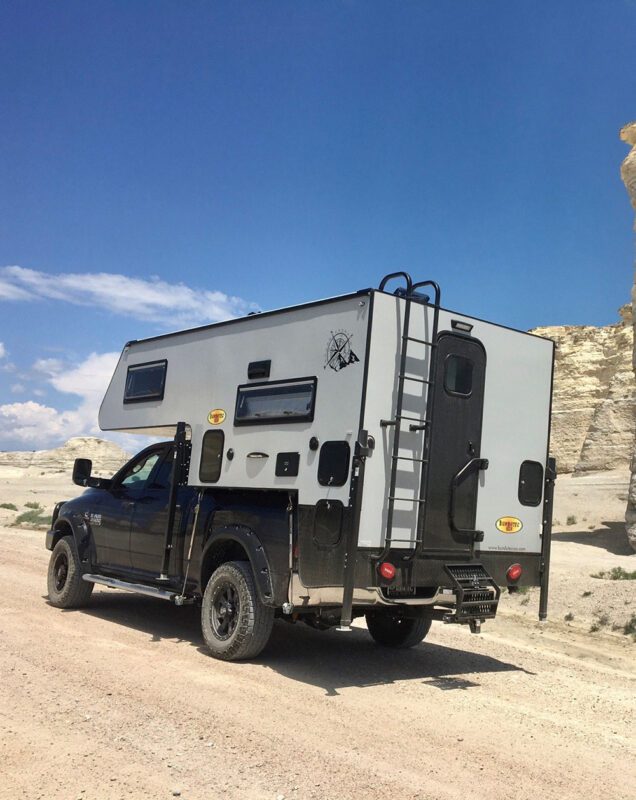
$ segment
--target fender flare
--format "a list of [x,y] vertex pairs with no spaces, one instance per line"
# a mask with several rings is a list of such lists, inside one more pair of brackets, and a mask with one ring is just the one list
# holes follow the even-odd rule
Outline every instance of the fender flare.
[[238,543],[246,552],[251,565],[256,585],[260,598],[265,605],[273,605],[274,596],[269,562],[265,550],[258,537],[248,526],[237,524],[213,528],[205,544],[201,557],[201,572],[199,576],[199,581],[202,593],[205,588],[203,584],[203,566],[206,562],[208,554],[214,547],[226,543]]
[[69,530],[75,542],[80,560],[83,564],[90,555],[90,532],[85,520],[81,515],[74,513],[67,515],[61,515],[56,518],[51,530],[47,532],[47,549],[52,550],[60,539],[68,535]]

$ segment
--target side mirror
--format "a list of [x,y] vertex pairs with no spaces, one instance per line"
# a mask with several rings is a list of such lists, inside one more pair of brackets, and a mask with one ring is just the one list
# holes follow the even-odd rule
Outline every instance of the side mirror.
[[75,484],[84,487],[89,486],[92,469],[92,462],[90,459],[78,458],[75,460],[72,475],[72,479]]

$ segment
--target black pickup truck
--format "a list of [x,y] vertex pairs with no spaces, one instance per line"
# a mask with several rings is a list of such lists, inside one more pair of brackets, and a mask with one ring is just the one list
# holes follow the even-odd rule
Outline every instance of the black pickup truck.
[[76,484],[88,487],[80,497],[56,504],[50,529],[46,535],[46,547],[52,551],[48,572],[49,602],[60,608],[78,607],[87,603],[96,583],[169,600],[177,604],[201,603],[203,636],[213,656],[227,660],[253,657],[262,650],[271,633],[275,612],[286,604],[289,581],[289,556],[288,493],[282,492],[200,491],[182,482],[175,487],[175,496],[171,498],[175,443],[167,442],[145,448],[110,479],[91,477],[91,462],[78,458],[72,475]]

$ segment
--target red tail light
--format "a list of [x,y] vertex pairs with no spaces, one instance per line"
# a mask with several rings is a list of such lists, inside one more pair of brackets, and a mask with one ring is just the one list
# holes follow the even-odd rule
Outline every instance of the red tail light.
[[518,581],[521,576],[523,571],[521,565],[517,563],[510,565],[507,571],[506,576],[509,582],[514,582]]
[[394,565],[389,562],[384,562],[379,565],[378,570],[381,576],[387,580],[391,580],[395,577],[396,569]]

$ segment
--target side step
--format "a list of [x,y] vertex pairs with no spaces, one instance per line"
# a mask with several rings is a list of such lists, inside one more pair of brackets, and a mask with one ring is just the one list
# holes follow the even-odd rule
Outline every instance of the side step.
[[106,586],[111,588],[120,589],[173,602],[177,605],[189,604],[193,602],[193,598],[187,598],[181,595],[176,591],[169,590],[137,583],[128,582],[113,578],[94,574],[85,574],[82,576],[85,581]]
[[482,565],[478,563],[445,565],[445,570],[453,582],[453,588],[457,599],[455,613],[446,615],[443,622],[452,623],[469,624],[472,633],[480,633],[481,622],[495,617],[501,592],[500,589]]

